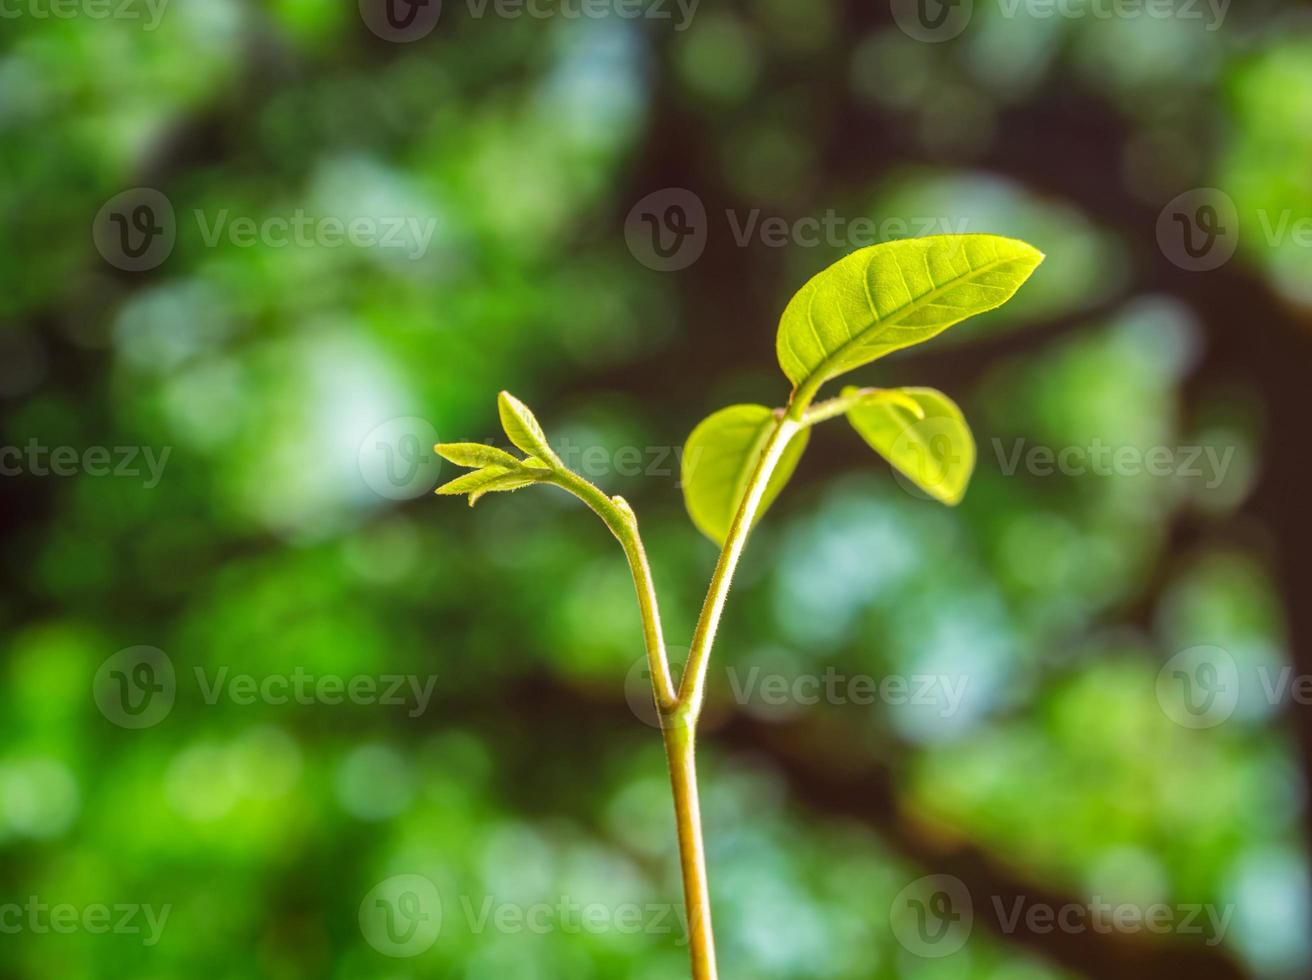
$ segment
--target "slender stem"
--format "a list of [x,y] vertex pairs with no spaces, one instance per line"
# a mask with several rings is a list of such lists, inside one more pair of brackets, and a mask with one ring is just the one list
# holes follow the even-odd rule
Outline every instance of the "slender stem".
[[854,405],[878,393],[880,389],[868,388],[860,388],[816,404],[805,411],[802,415],[802,421],[804,425],[810,426],[846,413]]
[[803,425],[790,413],[777,421],[764,446],[743,498],[731,524],[695,629],[688,659],[679,690],[677,711],[694,729],[704,701],[706,677],[711,650],[736,567],[757,514],[769,480],[791,438]]
[[701,820],[695,754],[695,726],[685,719],[670,718],[663,731],[673,794],[693,980],[717,980],[716,959],[704,841]]
[[917,418],[923,419],[925,415],[923,407],[912,398],[903,392],[895,389],[861,388],[847,390],[841,395],[816,404],[802,412],[800,418],[803,425],[808,426],[845,414],[852,408],[860,403],[888,402],[903,406]]
[[786,411],[781,411],[766,441],[729,530],[703,604],[680,685],[676,693],[668,667],[654,589],[634,516],[621,498],[609,498],[590,483],[567,471],[559,471],[552,480],[582,498],[607,524],[625,548],[638,593],[656,702],[660,713],[673,794],[693,980],[718,980],[709,889],[696,771],[695,744],[696,729],[704,701],[710,653],[738,561],[744,549],[770,479],[792,437],[804,427],[842,413],[867,392],[854,393],[807,411],[818,384],[796,392]]
[[678,715],[679,702],[672,678],[662,635],[658,606],[650,571],[633,512],[622,498],[610,498],[589,482],[565,469],[554,472],[550,481],[579,497],[604,521],[622,545],[630,565],[638,595],[654,694],[662,726],[674,802],[681,873],[683,883],[693,980],[717,980],[717,974],[709,892],[695,761],[695,722]]
[[593,484],[568,470],[562,469],[554,472],[551,481],[579,497],[598,515],[621,543],[631,570],[639,605],[649,669],[657,708],[662,715],[675,710],[677,695],[669,665],[662,630],[658,602],[645,550],[638,532],[636,516],[623,498],[607,496]]

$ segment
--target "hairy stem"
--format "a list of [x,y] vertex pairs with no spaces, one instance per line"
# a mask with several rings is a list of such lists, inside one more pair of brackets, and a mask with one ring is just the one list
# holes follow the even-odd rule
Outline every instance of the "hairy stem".
[[801,420],[804,425],[809,426],[845,414],[850,408],[864,400],[879,393],[879,389],[869,388],[862,388],[847,392],[840,396],[828,399],[812,406],[801,413]]
[[607,496],[590,482],[565,469],[555,471],[550,481],[579,497],[598,515],[621,543],[630,567],[639,604],[646,651],[656,705],[662,717],[677,707],[677,695],[669,665],[662,630],[658,602],[648,560],[638,531],[636,516],[623,498]]
[[793,435],[807,426],[839,414],[868,391],[827,402],[807,412],[812,392],[796,392],[787,410],[779,412],[730,527],[708,589],[679,688],[675,692],[663,641],[654,587],[632,512],[620,498],[611,499],[585,480],[567,471],[557,473],[553,481],[583,499],[603,520],[624,546],[637,588],[656,703],[661,718],[675,810],[677,834],[687,916],[693,980],[718,980],[708,879],[696,772],[695,737],[703,704],[711,650],[734,575],[770,479]]
[[805,416],[810,395],[800,399],[796,395],[786,412],[782,412],[765,444],[729,530],[703,604],[679,690],[676,706],[667,721],[665,740],[674,794],[680,854],[688,918],[693,980],[713,980],[717,977],[708,880],[696,782],[695,745],[696,728],[702,710],[711,649],[736,568],[761,505],[766,487],[789,442],[800,429],[813,422]]
[[693,980],[717,980],[717,970],[704,842],[700,812],[695,753],[695,726],[676,716],[668,719],[663,732],[674,800],[681,871],[683,882]]
[[764,446],[743,498],[731,524],[711,581],[694,633],[689,656],[679,691],[677,712],[694,729],[704,701],[706,678],[711,650],[736,567],[757,514],[769,480],[791,438],[803,425],[790,413],[779,419]]
[[854,388],[846,391],[841,395],[816,404],[800,412],[800,419],[803,425],[810,426],[826,420],[846,414],[850,409],[860,404],[883,401],[901,405],[918,418],[924,418],[924,409],[913,399],[901,391],[891,389],[869,388]]

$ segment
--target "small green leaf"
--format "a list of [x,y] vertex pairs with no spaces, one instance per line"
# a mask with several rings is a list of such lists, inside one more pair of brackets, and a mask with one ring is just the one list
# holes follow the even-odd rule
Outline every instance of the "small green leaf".
[[790,301],[781,318],[776,344],[780,366],[796,387],[813,386],[895,351],[925,341],[958,322],[1006,303],[1043,260],[1042,253],[1022,241],[990,235],[974,234],[904,239],[863,248],[843,258],[811,279]]
[[457,495],[472,492],[501,476],[513,472],[509,468],[497,465],[490,465],[469,473],[464,474],[438,487],[435,492],[440,495]]
[[521,462],[512,455],[495,447],[479,443],[435,444],[434,449],[437,454],[447,460],[458,465],[472,468],[495,465],[511,469],[518,467]]
[[472,508],[485,493],[512,491],[541,481],[542,477],[533,473],[531,468],[525,467],[493,478],[469,494],[469,504]]
[[[860,400],[864,403],[886,402],[900,404],[909,410],[917,420],[925,418],[925,409],[920,403],[903,389],[867,389],[865,396]],[[852,398],[860,395],[861,389],[850,386],[843,389],[842,394],[843,398]]]
[[[723,544],[763,448],[779,421],[772,410],[762,405],[742,404],[725,408],[704,419],[693,431],[687,440],[681,464],[681,479],[687,510],[698,529],[718,544]],[[768,483],[757,516],[757,521],[778,495],[796,467],[809,439],[809,429],[802,429],[792,437]]]
[[513,469],[498,465],[489,465],[461,476],[437,488],[436,493],[443,495],[469,494],[471,507],[484,493],[514,490],[540,481],[550,473],[544,468],[517,465]]
[[530,409],[507,391],[501,391],[498,397],[499,414],[506,435],[514,445],[526,453],[552,465],[564,467],[548,443],[545,433]]
[[[976,460],[976,446],[969,428],[958,406],[941,392],[927,388],[901,388],[877,393],[849,409],[848,416],[852,425],[867,443],[918,487],[943,503],[953,506],[962,500]],[[919,411],[913,411],[906,401],[914,402]]]

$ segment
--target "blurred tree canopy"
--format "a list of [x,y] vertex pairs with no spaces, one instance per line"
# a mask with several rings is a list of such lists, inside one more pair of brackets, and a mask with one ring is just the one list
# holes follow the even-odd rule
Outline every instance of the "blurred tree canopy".
[[[537,6],[543,17],[447,0],[435,29],[412,44],[379,38],[352,3],[167,2],[157,20],[6,13],[0,48],[0,383],[5,471],[0,728],[0,902],[168,906],[160,936],[19,928],[0,938],[0,976],[667,979],[687,970],[677,929],[521,929],[488,927],[480,908],[568,901],[647,909],[680,897],[659,738],[627,697],[642,645],[627,572],[613,542],[565,495],[530,490],[465,508],[423,494],[387,493],[361,464],[379,431],[493,441],[497,389],[522,395],[605,490],[626,495],[642,519],[672,643],[687,638],[715,555],[682,513],[676,453],[697,419],[732,400],[783,401],[771,349],[779,311],[806,278],[858,244],[927,231],[985,231],[1028,239],[1049,254],[1031,286],[1007,309],[861,372],[872,384],[931,383],[959,399],[979,438],[980,463],[964,505],[946,511],[911,494],[839,430],[819,432],[797,476],[752,540],[715,655],[704,790],[717,928],[728,977],[773,978],[1293,977],[1312,971],[1306,791],[1312,758],[1308,709],[1264,690],[1265,678],[1312,674],[1304,429],[1312,252],[1297,230],[1312,214],[1312,15],[1293,0],[1237,3],[1219,24],[1185,17],[1098,16],[1107,5],[1070,5],[1056,17],[981,0],[960,37],[929,44],[900,29],[893,5],[739,0],[662,18],[569,16],[579,5]],[[1001,928],[992,901],[1168,903],[1230,910],[1223,939]],[[958,677],[968,681],[958,709],[908,698],[810,706],[737,696],[754,669],[777,676]],[[933,873],[964,881],[977,903],[968,944],[948,958],[924,958],[900,943],[888,909],[908,884]],[[443,898],[441,938],[413,959],[382,956],[358,919],[372,887],[400,873],[427,876]],[[163,194],[174,212],[175,247],[155,268],[126,272],[99,253],[91,230],[109,201],[143,187]],[[116,650],[163,650],[177,678],[173,709],[155,725],[129,729],[98,707],[92,689]],[[1159,679],[1174,655],[1219,647],[1234,664],[1240,695],[1225,723],[1189,728],[1164,705]],[[704,252],[676,271],[652,269],[631,247],[635,204],[676,187],[703,205]],[[235,697],[224,679],[308,676],[415,678],[403,705]],[[1029,449],[1100,446],[1197,451],[1201,472],[1041,472]],[[1206,188],[1238,246],[1231,260],[1199,272],[1163,236],[1174,200]],[[406,219],[395,247],[274,240],[266,221]],[[87,447],[133,448],[135,475],[96,474]],[[52,472],[58,447],[77,450],[72,474]]]

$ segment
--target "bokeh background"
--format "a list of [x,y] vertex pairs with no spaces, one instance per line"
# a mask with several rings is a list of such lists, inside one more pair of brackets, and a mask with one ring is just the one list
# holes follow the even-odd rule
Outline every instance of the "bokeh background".
[[[594,518],[562,493],[536,488],[466,506],[426,492],[452,473],[426,450],[431,438],[500,441],[494,395],[504,386],[532,405],[569,460],[639,512],[672,644],[686,643],[716,554],[683,514],[676,453],[697,420],[733,400],[779,404],[788,392],[772,356],[777,315],[804,279],[856,246],[933,229],[1022,236],[1049,258],[1010,307],[859,372],[861,383],[937,385],[962,403],[980,445],[968,499],[952,511],[910,494],[840,420],[819,429],[793,482],[751,541],[718,643],[701,763],[722,974],[728,978],[1299,977],[1312,971],[1307,837],[1312,623],[1306,420],[1312,296],[1312,17],[1303,3],[1249,0],[1232,8],[995,0],[912,3],[762,0],[620,6],[645,16],[589,16],[579,3],[534,6],[221,0],[59,5],[13,0],[0,21],[0,363],[4,588],[0,606],[0,968],[2,977],[663,978],[686,976],[672,820],[659,733],[644,722],[638,617],[620,551]],[[761,677],[933,684],[925,697],[767,696]],[[1099,928],[1095,903],[1167,907],[1165,930]],[[1072,907],[1066,928],[1010,915]],[[280,699],[299,676],[329,685]],[[1092,465],[1097,446],[1123,451],[1116,464]],[[568,903],[600,908],[587,929]]]

